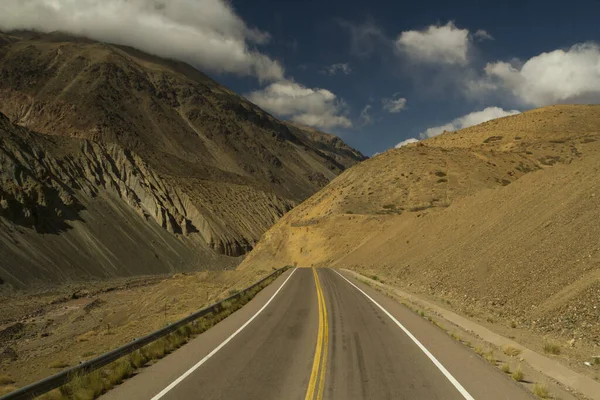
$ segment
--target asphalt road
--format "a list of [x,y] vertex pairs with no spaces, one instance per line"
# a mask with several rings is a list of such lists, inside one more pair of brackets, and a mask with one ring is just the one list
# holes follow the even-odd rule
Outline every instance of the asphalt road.
[[103,399],[161,400],[190,399],[418,399],[532,399],[531,395],[518,384],[433,325],[395,301],[377,292],[368,286],[328,269],[299,268],[285,273],[243,308],[178,350],[104,395]]

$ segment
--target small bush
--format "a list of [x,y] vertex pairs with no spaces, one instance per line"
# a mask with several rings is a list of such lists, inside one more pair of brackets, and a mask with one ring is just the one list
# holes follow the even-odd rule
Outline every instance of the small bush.
[[378,276],[374,275],[372,275],[371,278],[372,280],[379,281],[379,280]]
[[504,363],[501,367],[502,372],[507,373],[505,374],[509,374],[511,372],[510,369],[510,365],[508,363]]
[[424,317],[425,315],[424,311],[421,310],[419,313],[420,316]]
[[503,353],[509,356],[516,356],[520,354],[521,352],[521,350],[514,347],[514,346],[509,345],[505,345],[502,347]]
[[444,183],[449,181],[445,178],[441,178],[437,180],[437,183]]
[[535,383],[533,387],[533,393],[540,398],[545,399],[549,398],[549,393],[548,389],[546,385],[542,383]]
[[15,383],[15,382],[10,376],[6,375],[0,375],[0,386],[3,386]]
[[110,388],[123,382],[124,379],[128,377],[133,373],[133,369],[128,359],[122,358],[110,364],[109,367],[104,370],[106,380]]
[[520,364],[512,374],[511,376],[515,381],[519,382],[523,381],[524,377],[524,374],[522,370]]
[[50,363],[48,367],[51,368],[60,369],[64,368],[69,367],[69,363],[66,362],[61,360],[56,360],[58,361],[52,361],[54,362]]
[[515,321],[512,321],[510,327],[511,325],[511,329],[512,327],[513,329],[517,327],[517,325]]
[[146,358],[150,360],[154,360],[162,358],[166,353],[166,340],[162,338],[142,348],[142,353]]
[[236,294],[239,293],[239,290],[234,288],[232,290],[231,288],[228,292],[229,295],[231,296]]
[[129,359],[130,363],[133,367],[137,369],[142,367],[143,366],[148,362],[148,358],[145,357],[141,350],[137,350],[135,351],[129,355]]
[[548,342],[546,342],[543,348],[546,353],[557,355],[561,353],[561,349],[560,346],[554,343]]
[[447,174],[442,171],[436,171],[434,174],[439,177],[445,177]]
[[60,392],[64,397],[55,397],[58,399],[68,398],[78,400],[92,400],[104,392],[105,388],[105,383],[100,370],[96,370],[86,375],[77,375],[72,379],[70,383],[60,388]]

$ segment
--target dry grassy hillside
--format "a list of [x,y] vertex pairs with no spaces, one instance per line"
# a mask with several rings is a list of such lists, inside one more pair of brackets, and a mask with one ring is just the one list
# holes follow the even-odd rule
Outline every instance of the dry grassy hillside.
[[381,154],[346,171],[326,187],[289,213],[268,231],[239,268],[249,268],[295,262],[306,265],[345,267],[372,274],[411,291],[449,300],[458,308],[512,325],[600,346],[600,306],[600,239],[600,106],[576,106],[566,105],[543,108],[500,119]]

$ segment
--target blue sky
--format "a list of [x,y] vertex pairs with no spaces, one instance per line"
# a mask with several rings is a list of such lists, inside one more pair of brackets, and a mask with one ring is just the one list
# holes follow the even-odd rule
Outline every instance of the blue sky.
[[[542,53],[570,47],[574,44],[600,40],[600,1],[578,0],[566,6],[564,1],[456,1],[400,2],[378,1],[329,1],[283,2],[264,0],[238,0],[233,2],[234,7],[249,25],[256,26],[273,34],[274,40],[265,48],[266,52],[281,61],[295,80],[309,87],[322,87],[328,89],[347,102],[353,119],[358,118],[362,109],[368,104],[372,105],[370,112],[373,122],[364,126],[357,124],[348,130],[338,127],[329,130],[341,135],[345,141],[369,155],[392,147],[404,139],[416,137],[430,127],[442,125],[458,117],[493,106],[524,111],[537,105],[493,98],[466,99],[451,88],[438,90],[436,83],[428,80],[432,74],[419,73],[403,59],[394,55],[392,50],[374,41],[372,51],[368,56],[355,51],[349,26],[360,27],[370,23],[379,28],[386,37],[393,40],[404,31],[425,29],[431,25],[444,25],[451,21],[459,28],[475,32],[480,29],[489,33],[494,39],[477,42],[476,64],[483,68],[487,62],[514,59],[527,60]],[[385,112],[381,107],[380,99],[392,96],[395,92],[407,99],[405,109],[398,113]],[[230,77],[220,80],[238,92],[245,93],[256,87],[256,82],[240,82]],[[332,76],[320,73],[323,68],[337,63],[348,63],[352,71],[348,75],[341,73]],[[297,68],[306,65],[306,70]]]
[[152,53],[189,62],[214,78],[282,119],[290,119],[338,134],[348,143],[368,155],[388,149],[407,139],[417,140],[524,110],[555,103],[600,102],[600,0],[550,1],[453,1],[406,2],[334,0],[330,1],[214,0],[106,0],[99,2],[92,0],[28,0],[3,0],[0,6],[0,29],[64,30],[101,40],[130,45]]

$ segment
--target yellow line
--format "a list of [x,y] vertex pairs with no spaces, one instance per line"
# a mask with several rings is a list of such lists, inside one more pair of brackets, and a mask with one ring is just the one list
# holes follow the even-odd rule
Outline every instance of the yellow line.
[[305,400],[313,400],[318,377],[319,367],[320,362],[321,358],[323,338],[323,324],[322,301],[319,290],[319,285],[318,278],[316,272],[314,268],[312,268],[317,292],[319,315],[319,323],[318,334],[315,353],[312,370],[307,391],[306,393]]
[[319,387],[317,395],[317,400],[322,400],[323,396],[324,386],[325,380],[327,359],[328,345],[328,323],[327,310],[322,289],[318,275],[315,270],[315,275],[317,279],[318,285],[318,289],[320,294],[322,306],[323,313],[324,327],[323,355],[323,360],[321,364],[321,370]]

